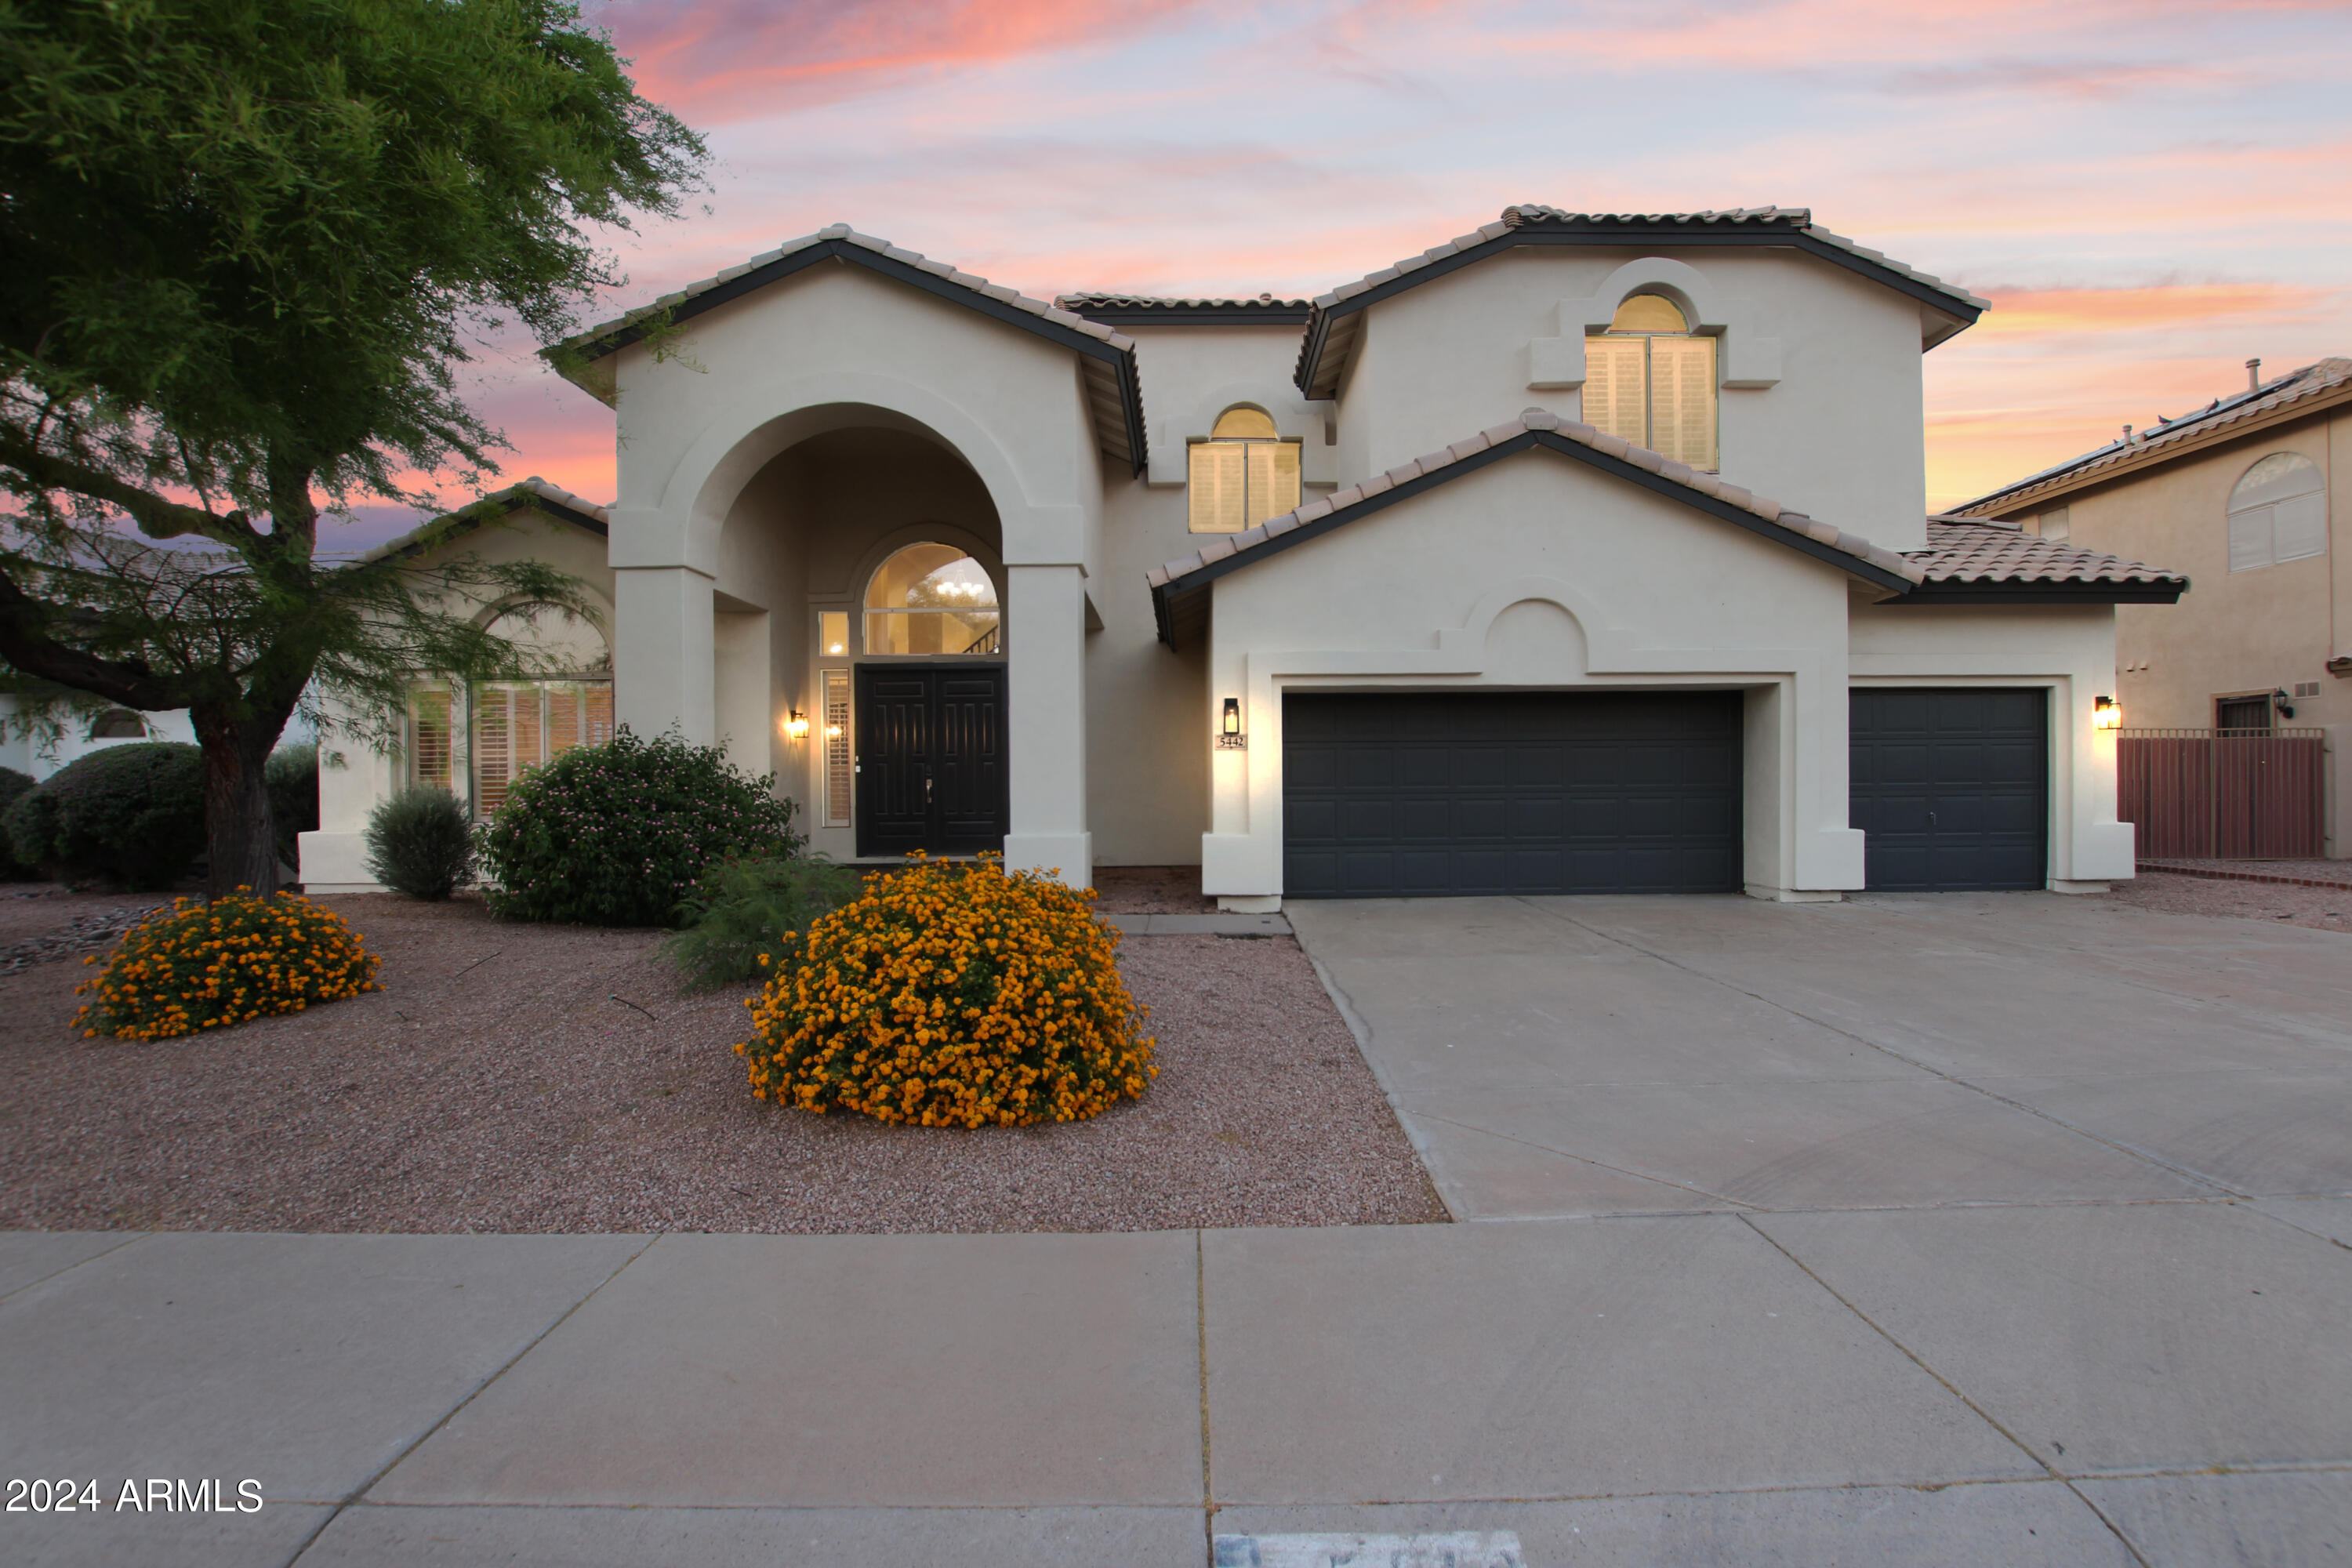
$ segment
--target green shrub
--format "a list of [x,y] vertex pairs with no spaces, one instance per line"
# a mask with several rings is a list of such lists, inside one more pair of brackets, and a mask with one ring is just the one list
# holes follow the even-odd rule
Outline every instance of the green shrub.
[[265,766],[265,783],[270,804],[274,832],[279,858],[289,866],[299,867],[298,834],[317,829],[320,824],[318,777],[318,748],[314,742],[281,748],[271,754]]
[[518,779],[482,837],[489,909],[503,918],[618,926],[662,926],[676,923],[681,905],[707,868],[730,858],[786,858],[803,842],[791,828],[792,804],[771,794],[771,779],[745,776],[715,748],[690,745],[673,732],[648,742],[624,730],[609,743],[574,748]]
[[34,868],[29,862],[16,855],[5,826],[8,810],[26,793],[37,786],[31,775],[14,769],[0,767],[0,877],[20,877],[32,874]]
[[16,856],[68,881],[104,879],[135,891],[167,889],[184,875],[205,845],[202,764],[200,748],[183,743],[139,742],[88,753],[23,795],[7,812],[6,830]]
[[476,858],[476,839],[467,811],[447,789],[426,785],[405,789],[379,802],[372,812],[364,833],[367,868],[373,879],[395,892],[421,900],[442,900],[472,878]]
[[757,982],[791,967],[809,924],[860,895],[857,874],[820,856],[730,860],[708,868],[678,910],[688,928],[664,943],[665,954],[685,975],[689,990],[710,990],[730,984]]

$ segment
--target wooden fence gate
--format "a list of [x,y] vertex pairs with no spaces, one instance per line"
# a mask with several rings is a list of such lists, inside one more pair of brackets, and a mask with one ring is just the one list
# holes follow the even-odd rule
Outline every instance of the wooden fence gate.
[[2119,732],[2117,759],[2118,817],[2137,824],[2138,858],[2315,858],[2324,853],[2325,741],[2319,729],[2267,731],[2128,728]]

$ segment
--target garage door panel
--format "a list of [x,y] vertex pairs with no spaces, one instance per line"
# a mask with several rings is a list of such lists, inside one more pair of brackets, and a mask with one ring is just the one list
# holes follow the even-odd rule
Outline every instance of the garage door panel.
[[1863,689],[1850,694],[1850,823],[1865,833],[1865,882],[1873,889],[1916,890],[2042,887],[2046,879],[2048,798],[2047,694],[2039,689]]
[[1740,885],[1740,697],[1736,693],[1531,693],[1292,694],[1285,706],[1286,891],[1294,897],[1647,890],[1730,890]]

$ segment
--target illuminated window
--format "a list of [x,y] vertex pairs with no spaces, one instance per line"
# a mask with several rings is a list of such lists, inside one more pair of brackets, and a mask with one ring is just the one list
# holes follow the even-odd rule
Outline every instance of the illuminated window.
[[844,827],[851,826],[851,805],[854,788],[851,746],[851,682],[848,669],[828,669],[824,672],[823,740],[824,763],[825,826]]
[[484,818],[493,816],[501,807],[513,783],[528,771],[576,746],[604,743],[614,736],[611,683],[550,680],[488,683],[475,689],[472,761],[476,812]]
[[2311,458],[2294,452],[2274,452],[2255,462],[2238,481],[2230,497],[2228,518],[2229,571],[2235,573],[2325,554],[2327,547],[2326,499],[2323,474]]
[[980,563],[954,546],[927,543],[909,546],[896,552],[875,573],[866,594],[864,652],[869,655],[926,656],[996,654],[1002,651],[1002,621],[994,583]]
[[1693,334],[1682,310],[1669,300],[1654,294],[1635,294],[1623,300],[1606,332],[1587,337],[1582,405],[1585,423],[1698,470],[1717,469],[1716,339]]
[[1239,405],[1221,415],[1208,438],[1192,442],[1189,448],[1190,530],[1193,531],[1234,533],[1297,509],[1300,501],[1300,443],[1281,438],[1271,417],[1257,409]]
[[846,611],[823,611],[818,614],[820,655],[825,658],[847,657],[848,615]]
[[452,785],[453,745],[452,689],[445,683],[424,683],[410,687],[407,717],[408,741],[405,760],[405,784],[451,789]]

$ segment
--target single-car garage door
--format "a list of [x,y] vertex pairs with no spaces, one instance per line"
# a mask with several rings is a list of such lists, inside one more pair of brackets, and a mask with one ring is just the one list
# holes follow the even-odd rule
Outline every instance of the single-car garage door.
[[1736,890],[1741,884],[1741,698],[1738,692],[1287,694],[1284,706],[1285,895],[1296,898]]
[[2047,693],[2040,689],[1855,689],[1850,695],[1850,823],[1865,833],[1866,887],[1890,890],[2039,889],[2046,885],[2047,759]]

